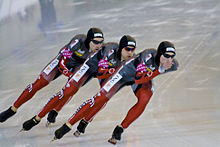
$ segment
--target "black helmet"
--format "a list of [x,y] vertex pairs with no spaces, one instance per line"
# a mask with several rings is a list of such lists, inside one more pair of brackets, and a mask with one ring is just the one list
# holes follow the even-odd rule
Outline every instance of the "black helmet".
[[161,55],[165,53],[166,52],[173,52],[175,55],[175,49],[174,44],[168,41],[164,41],[160,43],[157,50],[157,54],[161,54]]
[[162,41],[159,45],[157,49],[156,59],[156,63],[158,67],[160,63],[160,56],[166,53],[167,52],[174,52],[172,53],[176,54],[175,51],[175,49],[174,44],[168,41]]
[[121,58],[121,52],[124,47],[131,46],[135,48],[136,48],[136,40],[132,37],[129,35],[124,35],[120,40],[119,44],[118,57],[120,60]]
[[134,46],[132,47],[136,48],[136,40],[132,37],[129,35],[125,35],[120,39],[119,48],[121,51],[124,47],[129,46]]
[[87,36],[85,41],[85,45],[89,50],[89,45],[90,41],[94,39],[95,38],[104,38],[104,36],[102,32],[99,28],[90,28],[87,34]]

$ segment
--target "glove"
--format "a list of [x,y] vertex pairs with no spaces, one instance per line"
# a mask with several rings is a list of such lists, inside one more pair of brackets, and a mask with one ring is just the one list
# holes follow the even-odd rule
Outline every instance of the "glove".
[[68,69],[66,66],[66,62],[67,63],[69,59],[67,59],[64,57],[62,57],[59,63],[58,70],[63,74],[68,77],[70,77],[71,74],[72,76],[72,72],[69,70]]
[[100,68],[98,69],[97,78],[100,79],[104,79],[108,78],[115,72],[115,68],[106,69],[102,68]]
[[143,72],[141,73],[146,72],[147,72],[147,66],[144,64],[142,63],[138,65],[136,71],[137,72]]
[[115,72],[115,68],[110,68],[108,71],[110,75],[111,73],[111,75]]
[[58,70],[61,72],[63,72],[61,73],[68,77],[72,76],[72,72],[71,72],[67,69],[60,67],[58,67]]
[[105,69],[109,67],[109,62],[105,59],[101,59],[98,64],[98,67],[104,68]]
[[151,70],[147,68],[147,66],[143,63],[142,63],[138,65],[136,70],[135,83],[138,84],[142,84],[147,82],[152,79],[156,76],[160,74],[159,70],[158,69],[154,71]]
[[65,49],[62,54],[62,55],[68,59],[71,58],[71,57],[73,53],[67,49]]
[[160,73],[164,73],[165,72],[165,68],[164,67],[160,65],[158,69]]
[[145,72],[141,73],[140,71],[136,73],[135,79],[135,83],[138,84],[142,84],[148,82],[158,75],[160,74],[159,69],[157,69],[154,71]]

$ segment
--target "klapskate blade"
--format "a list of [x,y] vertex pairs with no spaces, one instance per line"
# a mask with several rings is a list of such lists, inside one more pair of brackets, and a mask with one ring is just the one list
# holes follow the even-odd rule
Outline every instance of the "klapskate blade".
[[49,122],[48,122],[46,123],[46,127],[48,127],[52,124]]
[[73,134],[75,137],[79,137],[80,136],[80,132],[78,130],[73,133]]
[[52,142],[58,139],[55,137],[49,142]]
[[107,141],[110,143],[114,145],[117,143],[117,140],[113,138],[111,138]]

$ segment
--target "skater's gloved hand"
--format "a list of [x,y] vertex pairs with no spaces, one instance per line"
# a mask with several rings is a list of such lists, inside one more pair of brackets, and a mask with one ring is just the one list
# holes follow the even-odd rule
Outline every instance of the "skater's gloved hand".
[[154,70],[156,71],[149,70],[151,69],[147,69],[147,72],[143,72],[143,73],[139,71],[137,73],[136,71],[135,82],[137,84],[142,84],[148,82],[158,75],[160,74],[159,69]]
[[138,65],[136,71],[137,72],[142,72],[140,73],[147,72],[147,66],[143,63],[142,63]]
[[110,69],[106,68],[108,69],[100,68],[98,69],[97,78],[100,79],[104,79],[108,78],[115,72],[115,68],[111,67],[113,68],[108,68]]
[[72,73],[66,66],[66,65],[69,60],[68,58],[67,60],[67,58],[63,56],[60,61],[59,63],[58,70],[63,74],[68,77],[69,77],[73,74]]
[[111,73],[111,75],[115,72],[115,68],[110,68],[108,71],[110,75]]
[[158,69],[160,73],[164,73],[165,71],[165,69],[161,64]]
[[68,77],[71,77],[72,73],[73,72],[71,72],[67,69],[60,67],[58,67],[59,71],[63,73],[61,74],[63,74]]
[[138,84],[142,84],[148,82],[156,76],[160,74],[159,69],[158,69],[154,71],[147,67],[144,63],[143,61],[142,63],[137,66],[135,79],[135,83]]
[[105,59],[101,59],[98,64],[98,68],[99,67],[106,69],[109,67],[109,62]]
[[67,49],[65,49],[62,54],[65,58],[70,59],[73,53],[69,50]]

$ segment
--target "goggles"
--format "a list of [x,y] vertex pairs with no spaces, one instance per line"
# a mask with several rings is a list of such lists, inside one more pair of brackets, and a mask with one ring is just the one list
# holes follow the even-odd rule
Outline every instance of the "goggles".
[[175,56],[175,54],[169,55],[171,54],[166,54],[166,53],[162,55],[166,58],[174,58]]
[[100,41],[94,40],[92,40],[93,43],[97,45],[98,44],[102,44],[104,40]]
[[132,51],[133,52],[136,48],[135,47],[131,48],[129,47],[125,47],[125,50],[128,51]]

